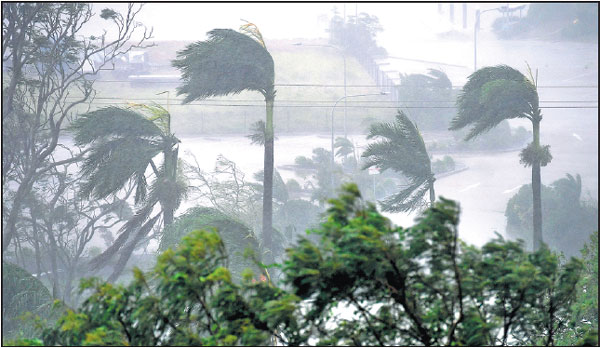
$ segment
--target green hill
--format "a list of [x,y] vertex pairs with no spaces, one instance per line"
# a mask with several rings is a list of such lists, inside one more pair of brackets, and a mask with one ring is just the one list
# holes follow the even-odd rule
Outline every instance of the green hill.
[[[302,46],[292,45],[298,41],[267,41],[267,46],[275,61],[277,93],[275,108],[275,125],[277,133],[302,133],[329,132],[331,121],[330,116],[333,105],[337,99],[344,95],[343,82],[343,60],[341,55],[333,48],[309,46],[311,44],[327,45],[326,41],[304,41]],[[169,91],[170,110],[173,117],[173,128],[176,134],[181,135],[238,133],[236,134],[248,134],[252,123],[265,118],[265,106],[261,94],[253,92],[244,92],[233,96],[208,99],[181,106],[182,97],[176,97],[177,83],[147,83],[135,85],[128,82],[114,82],[126,80],[126,75],[117,71],[105,71],[95,86],[98,92],[91,109],[112,104],[124,104],[128,102],[145,103],[155,101],[165,106],[167,102],[166,94],[156,95],[161,92]],[[372,101],[387,101],[388,96],[369,96],[348,99],[347,122],[348,131],[364,132],[369,122],[373,120],[392,120],[395,109],[353,108],[352,105],[379,104]],[[170,61],[176,57],[176,52],[184,48],[189,42],[177,41],[162,41],[147,49],[150,66],[149,74],[178,75],[178,71],[170,66]],[[359,63],[353,57],[347,57],[347,85],[374,85],[375,83]],[[371,87],[347,87],[347,95],[379,93],[380,89]],[[335,128],[340,131],[343,127],[343,103],[339,103],[335,110]],[[313,86],[315,85],[337,85],[338,87]]]

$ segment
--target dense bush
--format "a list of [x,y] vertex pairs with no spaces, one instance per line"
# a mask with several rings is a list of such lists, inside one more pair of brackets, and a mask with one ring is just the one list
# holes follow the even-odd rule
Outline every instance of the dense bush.
[[[448,127],[452,118],[455,114],[455,110],[448,107],[453,105],[457,95],[457,91],[453,90],[451,82],[448,77],[442,70],[430,69],[427,74],[404,74],[400,75],[400,83],[397,87],[399,98],[400,107],[417,126],[421,130],[446,130]],[[442,106],[437,109],[436,106]]]
[[[580,250],[592,232],[598,229],[598,212],[597,203],[591,202],[582,202],[581,197],[581,179],[579,175],[574,177],[568,173],[566,177],[553,182],[550,186],[542,185],[541,193],[542,197],[543,239],[552,249],[563,252],[568,256],[578,256]],[[508,201],[505,213],[507,220],[507,232],[510,236],[523,239],[529,243],[532,237],[532,196],[531,185],[525,185]]]
[[183,237],[195,230],[209,230],[214,229],[218,230],[226,250],[229,260],[229,264],[233,279],[240,282],[242,271],[246,268],[255,266],[251,260],[247,260],[243,255],[247,247],[251,249],[260,256],[259,242],[251,228],[231,217],[226,215],[214,208],[196,207],[190,209],[180,216],[176,218],[172,224],[166,227],[159,246],[159,251],[163,252],[170,248],[176,248],[181,242]]
[[[51,320],[56,319],[58,313],[53,310],[53,299],[50,293],[42,282],[23,269],[14,264],[3,261],[2,264],[2,340],[4,341],[24,336],[29,337],[35,335],[37,331],[33,319],[37,316],[43,319],[47,319]],[[31,314],[27,319],[27,313]]]
[[194,231],[183,239],[177,250],[167,250],[159,258],[154,270],[146,275],[136,269],[133,283],[127,286],[115,286],[95,280],[84,281],[82,288],[91,290],[92,294],[78,311],[71,311],[43,333],[43,343],[50,345],[264,345],[276,343],[287,345],[502,345],[551,345],[566,329],[582,267],[581,261],[574,259],[560,264],[558,257],[545,248],[535,253],[524,252],[521,245],[498,237],[480,248],[469,246],[458,239],[459,207],[453,202],[442,198],[426,211],[412,228],[395,227],[370,204],[363,202],[355,185],[346,185],[340,197],[330,201],[327,221],[313,231],[321,240],[318,244],[304,238],[287,251],[287,259],[278,267],[284,275],[282,284],[273,284],[267,277],[253,278],[252,272],[244,272],[242,284],[232,283],[230,271],[224,267],[225,248],[219,234],[203,231]]
[[[557,341],[557,345],[564,346],[592,346],[597,345],[598,325],[598,264],[599,260],[598,256],[598,231],[596,230],[591,236],[581,251],[583,262],[583,271],[582,276],[577,286],[577,300],[572,307],[571,319],[568,324],[569,329],[564,331]],[[596,341],[593,340],[596,336]]]
[[534,3],[530,4],[526,16],[521,18],[511,16],[507,17],[502,17],[495,20],[493,28],[498,37],[504,39],[516,39],[526,37],[532,33],[543,38],[575,40],[597,40],[598,34],[598,8],[596,3],[557,3]]
[[439,159],[432,162],[432,171],[436,174],[438,174],[450,172],[455,170],[456,166],[456,164],[452,157],[446,155],[441,159]]
[[509,125],[508,121],[504,120],[495,127],[473,139],[468,141],[463,140],[467,133],[467,129],[458,130],[452,133],[457,144],[453,147],[457,150],[465,150],[486,151],[512,149],[524,146],[531,138],[531,132],[527,131],[524,127],[519,127],[513,130]]

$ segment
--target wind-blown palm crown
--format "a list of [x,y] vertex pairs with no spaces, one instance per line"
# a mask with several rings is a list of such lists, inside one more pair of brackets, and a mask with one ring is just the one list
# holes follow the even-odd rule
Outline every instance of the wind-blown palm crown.
[[177,59],[173,61],[173,66],[181,70],[182,74],[183,85],[177,88],[177,95],[185,94],[184,103],[209,97],[236,94],[246,90],[258,91],[264,95],[266,99],[274,98],[274,63],[271,56],[264,46],[264,42],[260,42],[245,34],[229,29],[214,29],[208,33],[208,40],[194,43],[188,46],[177,54]]
[[257,27],[252,22],[241,26],[241,33],[230,29],[215,29],[209,32],[207,40],[191,44],[177,54],[177,59],[173,61],[173,66],[179,69],[182,73],[183,85],[177,88],[178,95],[185,94],[184,103],[215,96],[223,96],[239,93],[246,90],[259,92],[265,97],[266,115],[264,133],[264,175],[263,216],[262,223],[263,227],[262,236],[266,249],[271,248],[272,234],[272,201],[274,158],[274,140],[273,115],[275,94],[274,83],[275,79],[274,62]]
[[457,114],[450,124],[450,130],[457,130],[473,124],[473,126],[464,140],[469,140],[493,128],[505,119],[518,118],[526,118],[530,119],[538,113],[539,101],[535,85],[520,72],[506,65],[501,65],[483,68],[470,75],[468,80],[457,100]]
[[133,180],[136,187],[135,203],[138,203],[146,197],[145,171],[151,164],[153,158],[167,148],[171,148],[179,142],[177,138],[164,132],[155,121],[144,117],[134,110],[110,106],[81,115],[71,126],[75,134],[75,143],[79,146],[91,145],[90,150],[83,163],[81,170],[87,180],[82,186],[82,195],[96,199],[102,199],[123,189],[128,181]]
[[[118,266],[111,277],[112,281],[116,279],[138,242],[148,235],[161,216],[165,225],[172,221],[174,212],[179,206],[186,192],[187,185],[178,168],[178,147],[179,139],[169,132],[169,113],[157,104],[151,106],[143,105],[134,105],[130,108],[108,107],[81,115],[72,125],[75,135],[75,144],[82,146],[89,146],[89,152],[80,169],[86,181],[82,184],[82,195],[96,199],[100,199],[123,190],[129,181],[135,186],[135,204],[139,207],[134,216],[124,224],[115,243],[91,262],[95,266],[100,266],[122,249]],[[146,172],[150,167],[156,179],[148,184]],[[160,154],[164,155],[160,167],[155,164],[153,159]],[[161,212],[151,217],[153,210],[158,203],[161,207]],[[149,112],[149,116],[139,113],[135,109]]]
[[381,202],[383,210],[392,212],[405,211],[411,211],[417,208],[426,192],[430,190],[430,199],[433,203],[435,199],[433,185],[435,179],[431,167],[431,162],[423,140],[417,128],[402,111],[398,111],[395,123],[378,123],[371,126],[367,139],[378,139],[378,141],[368,145],[362,156],[366,158],[364,169],[374,166],[378,167],[380,171],[391,169],[404,175],[409,181],[409,185],[398,193],[387,198]]
[[537,78],[534,78],[529,67],[529,79],[517,70],[505,65],[481,68],[470,76],[457,100],[458,111],[450,126],[450,130],[457,130],[469,125],[473,126],[464,140],[471,139],[491,129],[505,119],[518,118],[526,118],[532,122],[533,140],[520,154],[521,162],[526,166],[532,166],[532,178],[534,242],[534,250],[538,250],[541,246],[543,241],[542,234],[541,181],[540,168],[548,164],[552,158],[549,149],[549,145],[540,146],[540,124],[542,119],[537,91]]

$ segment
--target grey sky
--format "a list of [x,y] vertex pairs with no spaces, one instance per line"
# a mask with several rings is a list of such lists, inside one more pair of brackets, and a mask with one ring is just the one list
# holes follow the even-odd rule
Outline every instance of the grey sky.
[[[214,28],[238,28],[244,19],[256,24],[267,39],[286,39],[327,37],[325,30],[334,6],[338,8],[339,14],[343,16],[344,4],[338,3],[216,3],[147,3],[138,18],[145,26],[154,27],[154,40],[202,40],[205,36],[206,32]],[[353,3],[345,5],[346,14],[350,16],[363,11],[377,16],[386,31],[382,36],[408,36],[414,39],[427,38],[435,33],[450,29],[450,22],[442,15],[438,14],[438,3],[419,3],[415,4],[397,3]],[[97,14],[102,8],[109,7],[122,12],[126,9],[127,3],[95,3],[94,7]],[[484,4],[478,5],[471,3],[469,7],[469,17],[475,17],[471,14],[477,5],[482,8],[497,7],[499,4]],[[455,23],[462,20],[462,4],[455,4]],[[101,26],[105,23],[98,19],[95,24]],[[495,14],[485,14],[491,19]],[[448,7],[448,3],[441,6]],[[410,35],[399,35],[401,33]]]

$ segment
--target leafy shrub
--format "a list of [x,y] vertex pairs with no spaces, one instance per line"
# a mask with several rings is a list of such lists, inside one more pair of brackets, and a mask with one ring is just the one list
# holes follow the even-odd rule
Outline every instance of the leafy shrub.
[[[568,256],[576,256],[592,232],[598,228],[598,212],[597,203],[581,202],[581,179],[579,175],[574,177],[568,173],[566,177],[555,181],[549,186],[542,185],[541,191],[542,201],[543,239],[551,248],[563,252]],[[525,185],[508,201],[505,213],[507,220],[507,234],[527,241],[531,241],[533,231],[532,222],[532,196],[531,185]]]
[[[535,253],[524,252],[521,243],[504,240],[499,236],[480,248],[469,246],[458,239],[458,204],[442,198],[423,214],[412,228],[395,227],[370,204],[363,201],[355,185],[346,185],[339,198],[330,200],[327,221],[313,231],[321,239],[318,244],[304,238],[287,251],[287,258],[280,268],[285,276],[281,288],[264,277],[256,281],[251,272],[244,272],[241,285],[234,284],[225,263],[226,257],[224,243],[217,233],[196,230],[184,237],[177,249],[164,251],[153,271],[145,274],[135,269],[133,282],[127,286],[115,286],[95,280],[84,281],[81,288],[92,290],[92,294],[78,311],[70,311],[43,334],[43,343],[50,345],[229,345],[268,345],[276,343],[286,345],[506,345],[509,341],[521,345],[552,345],[565,328],[575,296],[582,265],[576,258],[561,264],[557,255],[544,248]],[[353,315],[341,315],[343,309],[353,311]]]
[[457,95],[457,91],[453,90],[451,81],[443,71],[430,68],[427,74],[404,74],[400,76],[401,80],[398,89],[399,100],[401,104],[400,110],[404,111],[420,130],[446,130],[456,111],[452,108],[431,108],[436,105],[447,106],[451,106]]
[[215,229],[221,237],[225,246],[226,252],[229,258],[229,264],[234,281],[240,281],[242,272],[246,268],[255,266],[252,261],[248,260],[243,256],[246,248],[249,248],[259,255],[260,253],[259,242],[251,229],[240,221],[228,216],[213,208],[199,207],[194,207],[175,219],[173,223],[165,228],[159,247],[159,251],[165,251],[170,248],[175,248],[180,244],[184,237],[195,230],[207,229],[205,230]]
[[522,146],[529,140],[531,139],[531,132],[520,126],[512,131],[508,121],[504,120],[495,127],[483,134],[468,141],[463,140],[468,131],[467,128],[453,132],[453,136],[456,142],[455,149],[458,150],[464,150],[487,151],[509,149]]
[[[3,261],[2,264],[2,340],[8,340],[23,336],[30,336],[35,334],[37,330],[33,318],[37,316],[43,319],[53,320],[57,314],[52,309],[53,299],[50,293],[43,283],[26,271],[15,264]],[[29,312],[31,315],[25,315]],[[29,316],[28,320],[24,319]]]
[[454,171],[456,166],[455,162],[452,157],[446,155],[441,159],[439,159],[432,162],[432,171],[436,174],[444,173]]

